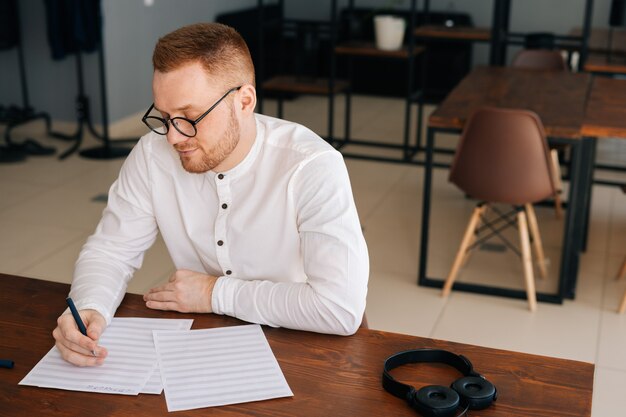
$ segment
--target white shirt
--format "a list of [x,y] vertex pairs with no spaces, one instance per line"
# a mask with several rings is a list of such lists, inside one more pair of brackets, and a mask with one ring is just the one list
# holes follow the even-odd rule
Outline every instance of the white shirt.
[[87,240],[76,264],[71,294],[79,309],[94,309],[101,313],[109,324],[125,293],[128,281],[142,264],[144,253],[154,242],[160,230],[176,268],[207,273],[218,277],[211,298],[214,313],[233,316],[246,321],[272,326],[346,335],[354,333],[360,324],[365,307],[369,269],[368,254],[353,198],[347,170],[340,153],[307,128],[297,124],[261,115],[255,115],[257,131],[255,142],[245,159],[231,170],[219,173],[211,171],[201,174],[188,173],[182,167],[177,153],[164,137],[151,132],[141,138],[128,157],[109,192],[108,204],[94,234]]

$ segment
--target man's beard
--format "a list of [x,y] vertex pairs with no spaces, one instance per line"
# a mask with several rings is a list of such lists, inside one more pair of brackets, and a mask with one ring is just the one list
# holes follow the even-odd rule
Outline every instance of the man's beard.
[[177,150],[182,150],[197,147],[197,153],[201,154],[191,157],[187,157],[181,156],[181,163],[184,169],[191,173],[203,173],[211,170],[220,165],[233,151],[239,142],[240,138],[240,127],[236,119],[235,114],[233,109],[231,109],[228,125],[223,137],[211,148],[206,151],[200,144],[196,143],[191,146],[187,143],[180,147],[176,147]]

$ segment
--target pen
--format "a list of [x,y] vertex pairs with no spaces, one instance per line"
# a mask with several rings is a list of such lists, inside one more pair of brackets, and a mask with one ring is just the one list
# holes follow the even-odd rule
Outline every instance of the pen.
[[[74,319],[80,331],[83,335],[87,336],[87,331],[85,326],[77,310],[73,301],[69,296],[66,300]],[[90,351],[92,352],[93,356],[97,356],[95,352],[95,350]]]
[[14,367],[14,361],[10,360],[2,359],[0,359],[0,368],[8,368],[10,369]]

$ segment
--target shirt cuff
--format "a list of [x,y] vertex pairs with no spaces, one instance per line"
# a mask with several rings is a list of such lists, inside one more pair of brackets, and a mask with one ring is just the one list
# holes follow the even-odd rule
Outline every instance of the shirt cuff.
[[236,280],[225,276],[220,276],[216,281],[212,293],[211,302],[213,313],[223,315],[227,315],[235,317],[235,294],[237,289]]

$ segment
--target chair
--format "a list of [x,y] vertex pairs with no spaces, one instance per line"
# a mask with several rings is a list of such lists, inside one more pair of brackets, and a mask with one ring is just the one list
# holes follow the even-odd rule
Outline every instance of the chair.
[[538,49],[521,49],[515,56],[510,66],[521,68],[537,69],[546,70],[565,71],[567,70],[567,66],[560,52],[556,50]]
[[[502,229],[500,223],[515,225],[511,217],[515,214],[521,246],[521,253],[511,246],[522,258],[528,303],[531,311],[536,311],[536,297],[530,245],[529,230],[542,279],[547,276],[543,249],[537,221],[532,204],[550,197],[556,193],[544,129],[539,117],[533,112],[525,110],[504,109],[487,107],[479,109],[471,115],[462,134],[450,172],[449,180],[471,197],[479,201],[472,214],[450,272],[444,284],[442,296],[448,296],[460,269],[470,252],[482,242]],[[487,209],[500,213],[500,219],[486,222],[484,216]],[[502,213],[493,203],[513,205],[514,210],[510,213]],[[479,234],[486,231],[491,234],[477,241]],[[479,228],[481,220],[486,224]]]
[[[543,70],[565,71],[568,69],[565,61],[560,52],[556,50],[540,49],[521,49],[515,56],[511,64],[512,67]],[[551,152],[551,160],[557,192],[554,197],[555,201],[555,214],[558,219],[562,218],[562,211],[563,213],[561,198],[562,189],[560,163],[558,153],[564,151],[568,145],[554,145],[550,146]]]

